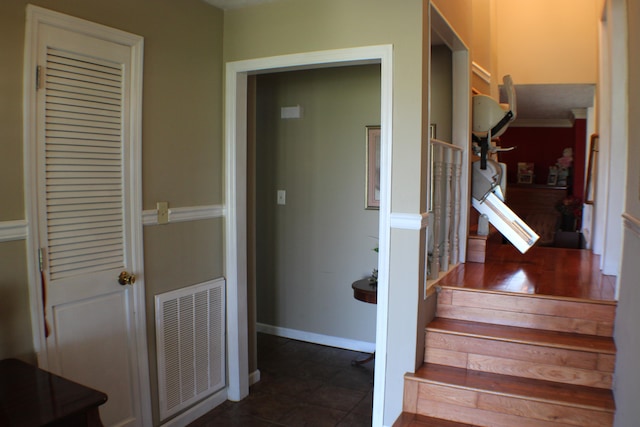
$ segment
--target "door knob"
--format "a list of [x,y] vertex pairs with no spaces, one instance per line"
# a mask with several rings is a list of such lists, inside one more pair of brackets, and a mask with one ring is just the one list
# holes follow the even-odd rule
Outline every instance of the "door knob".
[[126,271],[122,271],[119,276],[118,278],[118,282],[122,285],[131,285],[135,283],[135,275],[131,274]]

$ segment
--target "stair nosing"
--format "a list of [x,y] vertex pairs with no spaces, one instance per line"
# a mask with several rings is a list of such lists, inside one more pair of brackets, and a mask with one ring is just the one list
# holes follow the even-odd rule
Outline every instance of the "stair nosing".
[[599,348],[595,348],[587,346],[582,346],[544,341],[537,341],[525,339],[501,337],[480,332],[462,332],[439,327],[428,324],[425,328],[426,331],[430,331],[444,333],[459,336],[467,336],[494,340],[504,342],[508,342],[561,349],[581,351],[593,353],[612,355],[616,354],[615,344],[612,337],[606,337],[568,332],[554,331],[550,331],[542,329],[526,328],[515,326],[495,324],[437,317],[438,321],[455,323],[463,325],[485,325],[496,328],[513,331],[518,330],[535,331],[541,335],[564,335],[576,337],[582,337],[604,341],[610,341],[613,346],[613,349]]
[[[505,396],[513,398],[574,408],[579,408],[594,411],[610,413],[615,413],[615,403],[613,408],[592,405],[585,403],[570,402],[562,400],[533,396],[522,393],[509,392],[458,384],[444,381],[421,377],[414,374],[409,373],[405,375],[405,379],[426,383],[435,384],[455,388],[461,390],[468,390],[481,392],[498,396]],[[503,378],[516,378],[529,383],[552,383],[551,381],[537,380],[487,372],[477,372],[469,369],[461,368],[456,368],[444,365],[439,365],[432,363],[426,363],[422,366],[427,368],[435,365],[458,371],[465,371],[472,374],[479,374],[496,379]],[[559,383],[553,383],[560,387],[573,388],[587,390],[597,390],[593,387],[575,385],[571,385]],[[603,391],[608,389],[596,389]],[[613,402],[613,395],[610,400]]]
[[474,292],[510,296],[516,296],[530,298],[536,298],[553,300],[575,302],[593,304],[599,304],[617,307],[618,302],[614,300],[600,300],[594,299],[552,295],[542,294],[535,294],[515,292],[496,290],[471,288],[448,284],[450,285],[437,285],[442,289],[456,290],[468,292]]
[[[449,426],[470,427],[481,427],[474,424],[465,423],[441,418],[435,418],[433,417],[411,412],[403,411],[397,420],[402,421],[401,426],[404,426],[406,422],[416,422],[418,425],[427,427],[431,426],[433,422],[438,422],[438,426],[439,425],[444,422]],[[396,426],[395,422],[393,425]]]

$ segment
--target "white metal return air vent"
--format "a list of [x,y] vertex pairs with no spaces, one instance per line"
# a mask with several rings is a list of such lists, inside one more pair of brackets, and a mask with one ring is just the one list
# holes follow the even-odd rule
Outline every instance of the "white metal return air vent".
[[156,316],[156,332],[160,413],[161,419],[165,419],[179,411],[216,392],[225,386],[225,283],[223,278],[155,296]]

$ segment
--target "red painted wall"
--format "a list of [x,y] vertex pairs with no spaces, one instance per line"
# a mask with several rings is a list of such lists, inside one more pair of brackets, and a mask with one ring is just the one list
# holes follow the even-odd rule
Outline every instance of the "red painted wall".
[[518,147],[512,151],[500,153],[499,160],[507,164],[507,179],[509,183],[517,183],[517,162],[534,162],[534,183],[545,185],[548,177],[549,167],[555,165],[557,161],[562,155],[563,149],[569,147],[573,148],[574,166],[574,195],[581,198],[583,190],[586,128],[586,120],[580,119],[575,121],[574,127],[560,128],[524,127],[510,127],[500,138],[500,145],[504,148],[513,146]]

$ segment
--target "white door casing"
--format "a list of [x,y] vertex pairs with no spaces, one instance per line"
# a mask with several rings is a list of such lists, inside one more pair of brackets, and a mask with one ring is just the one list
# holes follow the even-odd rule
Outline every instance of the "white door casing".
[[374,388],[373,425],[382,425],[387,365],[388,282],[389,270],[391,160],[393,127],[393,47],[389,45],[377,45],[261,58],[227,63],[226,71],[225,128],[226,205],[228,218],[226,223],[225,258],[225,271],[227,282],[227,307],[228,399],[241,400],[249,393],[246,255],[246,172],[247,75],[333,66],[344,66],[368,63],[379,63],[381,67],[381,186],[379,218],[378,293],[376,324],[376,352]]
[[[29,225],[30,282],[34,339],[40,365],[48,370],[107,393],[109,400],[100,410],[104,425],[144,426],[151,422],[144,302],[140,175],[140,137],[142,38],[137,36],[28,5],[25,57],[25,179]],[[116,280],[123,269],[138,276],[134,286],[121,286]],[[41,254],[43,260],[41,273],[37,258]]]

